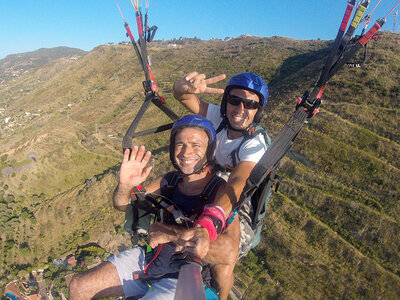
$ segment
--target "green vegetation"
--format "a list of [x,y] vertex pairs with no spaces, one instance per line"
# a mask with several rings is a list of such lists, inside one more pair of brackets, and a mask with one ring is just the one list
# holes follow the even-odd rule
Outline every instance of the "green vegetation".
[[[366,69],[344,68],[328,83],[320,113],[312,119],[296,140],[291,155],[283,160],[280,173],[286,178],[270,202],[260,245],[239,263],[235,270],[238,288],[244,293],[245,299],[301,299],[396,299],[400,297],[400,185],[400,134],[398,130],[400,105],[400,35],[383,32],[379,41],[369,44]],[[55,60],[9,82],[0,88],[0,106],[7,106],[7,113],[17,122],[12,131],[2,127],[0,142],[0,155],[0,169],[10,166],[17,169],[14,176],[1,177],[0,202],[0,256],[2,263],[0,277],[17,274],[26,266],[34,268],[82,248],[80,254],[92,251],[102,258],[108,252],[116,253],[131,242],[123,230],[123,215],[112,208],[111,197],[117,181],[116,174],[122,155],[121,140],[143,101],[142,87],[143,75],[130,45],[99,46],[77,60]],[[253,71],[263,76],[269,83],[270,97],[262,124],[273,138],[293,111],[297,96],[313,86],[327,53],[328,41],[298,41],[286,38],[239,37],[224,41],[218,40],[179,39],[180,48],[168,48],[168,42],[155,41],[149,50],[157,83],[169,106],[181,116],[187,112],[174,101],[171,92],[172,83],[189,71],[196,70],[210,76],[225,73],[228,77],[241,71]],[[145,144],[153,153],[151,178],[171,169],[168,154],[168,132],[134,140],[135,144]],[[157,126],[170,121],[152,105],[140,124],[139,130]],[[48,279],[65,290],[60,279],[67,271],[49,267]],[[203,95],[205,100],[219,104],[220,98],[213,95]],[[106,252],[90,248],[93,242],[102,246]],[[35,160],[26,153],[36,152]],[[363,60],[360,52],[354,61]],[[223,88],[225,81],[215,85]]]

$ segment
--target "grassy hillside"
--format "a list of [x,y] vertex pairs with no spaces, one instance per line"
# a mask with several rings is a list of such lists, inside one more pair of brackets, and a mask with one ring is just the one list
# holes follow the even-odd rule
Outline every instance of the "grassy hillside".
[[[329,82],[320,114],[313,118],[298,137],[292,151],[283,161],[280,173],[286,178],[269,204],[261,245],[239,262],[236,270],[237,284],[247,299],[272,298],[373,298],[392,299],[400,297],[400,203],[399,129],[400,35],[383,32],[380,39],[368,46],[368,60],[365,68],[344,68]],[[0,241],[3,283],[9,273],[14,274],[57,258],[82,245],[93,242],[114,253],[130,243],[128,237],[122,234],[123,215],[112,209],[111,194],[117,182],[115,174],[121,159],[121,145],[122,137],[143,101],[141,86],[143,76],[131,45],[99,46],[79,59],[62,57],[16,78],[0,88],[0,108],[4,108],[0,116],[0,169],[4,173],[2,177]],[[270,96],[262,124],[273,138],[289,118],[298,97],[313,85],[323,64],[329,41],[300,41],[279,37],[266,38],[240,37],[226,41],[216,40],[204,41],[183,39],[176,48],[168,47],[168,43],[155,42],[151,48],[152,67],[161,94],[180,116],[187,112],[173,100],[171,89],[173,82],[194,69],[210,76],[224,73],[228,76],[244,71],[253,71],[269,81]],[[171,169],[166,151],[168,132],[138,139],[134,143],[144,143],[153,153],[154,176]],[[140,128],[148,128],[167,123],[168,119],[156,107],[150,107]],[[204,95],[204,100],[219,103],[219,97]],[[363,59],[360,52],[355,61]],[[216,85],[223,87],[226,81]]]

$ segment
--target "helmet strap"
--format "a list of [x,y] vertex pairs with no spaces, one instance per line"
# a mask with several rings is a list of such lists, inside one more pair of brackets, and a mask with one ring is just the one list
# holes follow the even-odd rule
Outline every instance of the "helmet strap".
[[200,161],[202,164],[202,165],[198,170],[194,170],[192,173],[186,174],[184,173],[179,169],[177,164],[174,164],[179,173],[178,172],[178,177],[182,178],[185,177],[195,174],[200,174],[206,171],[208,165],[209,165],[207,160],[207,156],[206,156]]
[[232,127],[228,121],[228,127],[227,125],[228,129],[229,129],[233,131],[245,133],[248,131],[245,129],[237,129]]

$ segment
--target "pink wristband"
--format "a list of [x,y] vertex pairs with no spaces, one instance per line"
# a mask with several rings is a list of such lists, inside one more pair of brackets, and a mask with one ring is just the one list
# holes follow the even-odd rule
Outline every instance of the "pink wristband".
[[214,225],[213,222],[210,217],[201,215],[199,218],[195,223],[194,225],[199,225],[203,227],[208,231],[209,235],[210,242],[214,241],[217,237],[218,235],[217,233]]
[[208,230],[209,236],[211,242],[215,240],[218,236],[218,235],[222,233],[226,225],[225,214],[222,208],[218,206],[212,206],[204,209],[202,214],[194,224],[195,225],[199,225]]

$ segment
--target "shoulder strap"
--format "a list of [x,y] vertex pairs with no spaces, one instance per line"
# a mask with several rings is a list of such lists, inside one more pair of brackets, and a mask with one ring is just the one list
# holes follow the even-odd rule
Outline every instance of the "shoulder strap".
[[164,177],[168,184],[168,186],[172,186],[175,187],[178,183],[179,179],[178,172],[176,171],[171,171],[166,174],[165,177]]
[[238,154],[242,146],[245,142],[261,133],[263,136],[266,144],[268,147],[271,143],[271,139],[262,126],[258,125],[256,125],[246,132],[244,136],[242,141],[237,148],[236,148],[231,152],[231,156],[233,165],[233,167],[235,167],[239,160]]
[[167,183],[166,185],[161,187],[161,194],[166,197],[171,199],[173,191],[176,187],[178,183],[180,178],[179,179],[178,172],[176,171],[171,171],[166,174],[164,178]]
[[257,128],[260,127],[260,129],[256,129],[256,135],[260,133],[263,135],[264,139],[265,142],[267,146],[270,146],[271,144],[271,139],[270,137],[263,127],[259,126],[257,126]]
[[227,127],[226,119],[224,117],[223,119],[220,123],[216,130],[216,134],[217,134],[223,130],[223,129]]
[[173,195],[174,190],[175,190],[180,179],[179,172],[175,171],[170,171],[172,172],[167,173],[164,178],[167,182],[167,184],[161,188],[161,192],[162,198],[160,198],[158,202],[154,203],[158,208],[162,210],[162,213],[168,213],[174,219],[177,224],[181,224],[183,222],[191,222],[191,220],[184,215],[175,205],[171,200]]
[[203,190],[201,197],[206,200],[210,199],[217,191],[219,186],[223,183],[225,183],[225,180],[220,177],[216,175],[214,175],[207,185]]

